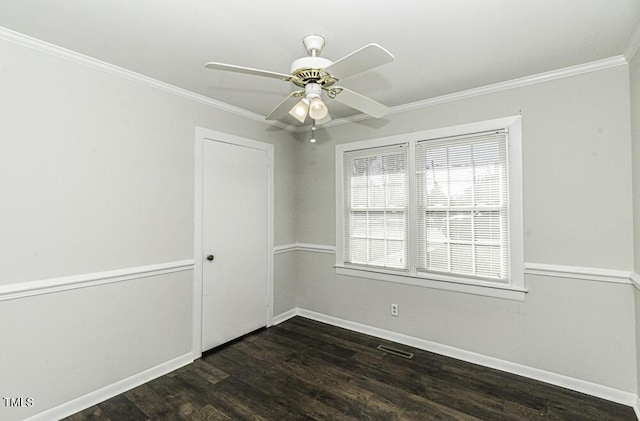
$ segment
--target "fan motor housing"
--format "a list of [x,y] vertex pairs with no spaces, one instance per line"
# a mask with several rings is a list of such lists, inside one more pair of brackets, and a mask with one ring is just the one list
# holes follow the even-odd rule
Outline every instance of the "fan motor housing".
[[338,80],[323,70],[325,68],[332,64],[332,61],[319,57],[303,57],[294,61],[291,66],[291,75],[294,77],[290,80],[298,86],[303,87],[309,83],[316,83],[324,87],[329,86],[335,83]]

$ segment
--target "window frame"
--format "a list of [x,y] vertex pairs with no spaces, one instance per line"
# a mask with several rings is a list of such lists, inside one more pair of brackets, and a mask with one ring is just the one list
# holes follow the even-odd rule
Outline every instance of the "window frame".
[[[521,115],[508,117],[416,132],[339,144],[335,147],[336,228],[336,274],[438,289],[514,300],[523,301],[526,293],[524,282],[523,211],[522,176],[522,140]],[[509,243],[510,259],[508,283],[469,278],[448,274],[417,271],[417,231],[416,146],[418,142],[447,137],[466,135],[491,130],[505,130],[509,133],[507,137],[509,217]],[[395,145],[408,144],[409,205],[408,210],[408,246],[409,272],[399,272],[394,270],[345,264],[344,257],[344,232],[345,228],[344,213],[344,154],[350,151]]]
[[[347,151],[343,154],[343,164],[345,164],[343,170],[346,170],[347,163],[353,163],[357,160],[380,156],[387,157],[394,155],[404,155],[404,175],[405,181],[403,184],[405,188],[404,195],[405,203],[403,207],[393,206],[370,206],[372,190],[367,189],[367,202],[366,206],[359,202],[357,206],[353,206],[353,190],[343,188],[343,193],[349,202],[345,204],[343,211],[343,222],[346,230],[350,230],[351,225],[349,222],[353,213],[382,213],[386,225],[387,213],[401,212],[403,217],[403,226],[404,224],[403,237],[400,239],[395,239],[403,242],[408,250],[408,231],[409,225],[408,220],[410,211],[408,193],[409,189],[408,180],[408,162],[409,156],[407,144],[403,143],[379,148],[367,148],[363,150]],[[406,267],[381,266],[373,264],[359,263],[351,261],[344,263],[351,266],[373,268],[407,273],[409,269],[409,256],[405,253],[404,255]],[[351,239],[357,238],[364,239],[367,243],[367,255],[369,255],[369,250],[368,241],[376,239],[366,233],[363,237],[351,235]],[[385,236],[376,240],[389,241],[390,239],[386,237],[387,232],[385,230]],[[388,191],[385,183],[385,204],[388,199]],[[345,182],[349,181],[353,182],[353,178],[342,178]],[[367,177],[368,184],[372,180]],[[346,244],[344,249],[345,253],[347,249]],[[351,155],[347,160],[346,155]],[[357,249],[354,247],[348,247],[351,249]],[[385,170],[384,176],[388,175]],[[350,182],[349,186],[354,186]]]

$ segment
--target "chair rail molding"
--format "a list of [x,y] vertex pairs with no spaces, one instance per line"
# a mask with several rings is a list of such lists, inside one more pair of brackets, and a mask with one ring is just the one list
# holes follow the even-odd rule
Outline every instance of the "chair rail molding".
[[632,283],[632,272],[623,270],[600,268],[550,264],[527,262],[525,264],[525,274],[547,276],[564,278],[579,279],[590,281],[607,282],[611,283],[628,284]]
[[330,254],[335,254],[336,248],[335,246],[327,245],[322,245],[307,243],[291,243],[274,247],[274,254],[289,253],[287,252],[301,251],[321,253]]
[[0,285],[0,301],[22,298],[38,295],[47,294],[63,291],[100,285],[142,278],[177,272],[193,270],[194,264],[193,259],[185,260],[120,269],[100,272],[90,273],[32,281],[11,283],[11,284]]
[[632,272],[630,276],[631,281],[634,286],[638,289],[640,290],[640,274],[636,272]]

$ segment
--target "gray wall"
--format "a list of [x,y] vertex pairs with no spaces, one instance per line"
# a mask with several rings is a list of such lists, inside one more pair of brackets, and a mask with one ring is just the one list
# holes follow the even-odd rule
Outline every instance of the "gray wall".
[[[193,259],[194,147],[196,125],[275,144],[275,244],[286,244],[295,241],[293,178],[295,151],[294,135],[271,126],[130,80],[13,43],[0,41],[0,93],[0,160],[2,203],[0,207],[0,287],[11,288],[30,282]],[[22,419],[84,395],[191,352],[193,271],[187,271],[148,277],[136,277],[116,283],[0,301],[0,320],[4,321],[0,350],[0,388],[4,397],[33,397],[35,405],[25,410],[0,406],[0,420]],[[293,270],[287,262],[279,262],[277,282],[288,282]],[[280,285],[276,283],[276,296],[280,296]]]
[[[633,266],[633,225],[631,184],[629,78],[627,65],[609,69],[391,115],[384,120],[366,121],[328,128],[318,133],[319,144],[298,143],[297,233],[299,242],[329,245],[335,244],[334,144],[522,114],[523,132],[525,262],[630,271]],[[298,265],[301,280],[299,307],[368,325],[634,393],[637,387],[633,291],[630,285],[574,279],[526,275],[526,286],[529,292],[524,303],[334,275],[334,256],[300,252]],[[388,310],[391,302],[400,304],[400,318],[391,317]]]
[[[634,220],[634,271],[636,275],[640,274],[640,53],[636,53],[630,64],[631,120],[631,135],[633,166],[633,198]],[[636,289],[635,296],[636,330],[637,328],[636,340],[638,356],[638,389],[640,392],[640,290]]]
[[[626,66],[393,115],[385,120],[360,122],[320,131],[317,145],[307,143],[307,133],[296,136],[255,121],[16,44],[0,41],[0,93],[0,156],[2,204],[0,208],[0,288],[35,281],[193,259],[194,127],[200,126],[275,144],[275,244],[335,244],[334,195],[334,145],[339,143],[513,115],[522,111],[524,133],[525,259],[529,262],[628,270],[633,267],[631,198],[639,202],[638,188],[631,194],[629,79]],[[628,391],[637,391],[634,316],[640,316],[629,285],[528,275],[526,280],[529,293],[524,303],[334,275],[333,255],[291,251],[275,255],[275,315],[299,307]],[[134,277],[122,282],[0,301],[0,320],[5,321],[0,349],[0,391],[9,396],[34,397],[35,407],[22,409],[0,407],[0,420],[24,419],[191,352],[192,271],[147,277]],[[391,318],[388,314],[390,301],[400,303],[401,317]],[[638,157],[638,119],[634,117],[634,154]],[[638,103],[638,85],[632,84],[634,105]],[[638,78],[638,58],[630,71]]]

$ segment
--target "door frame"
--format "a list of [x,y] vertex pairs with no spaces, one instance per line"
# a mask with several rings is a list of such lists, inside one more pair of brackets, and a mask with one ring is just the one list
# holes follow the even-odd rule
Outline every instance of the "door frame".
[[203,247],[203,237],[204,157],[204,144],[208,141],[216,141],[266,151],[268,158],[268,166],[267,219],[268,223],[267,232],[267,303],[266,325],[271,326],[273,321],[274,261],[273,255],[274,243],[274,145],[264,142],[233,135],[200,127],[196,127],[194,155],[195,160],[194,193],[194,272],[193,295],[193,319],[192,350],[193,358],[197,360],[202,354],[202,327],[203,305],[203,265],[205,257]]

